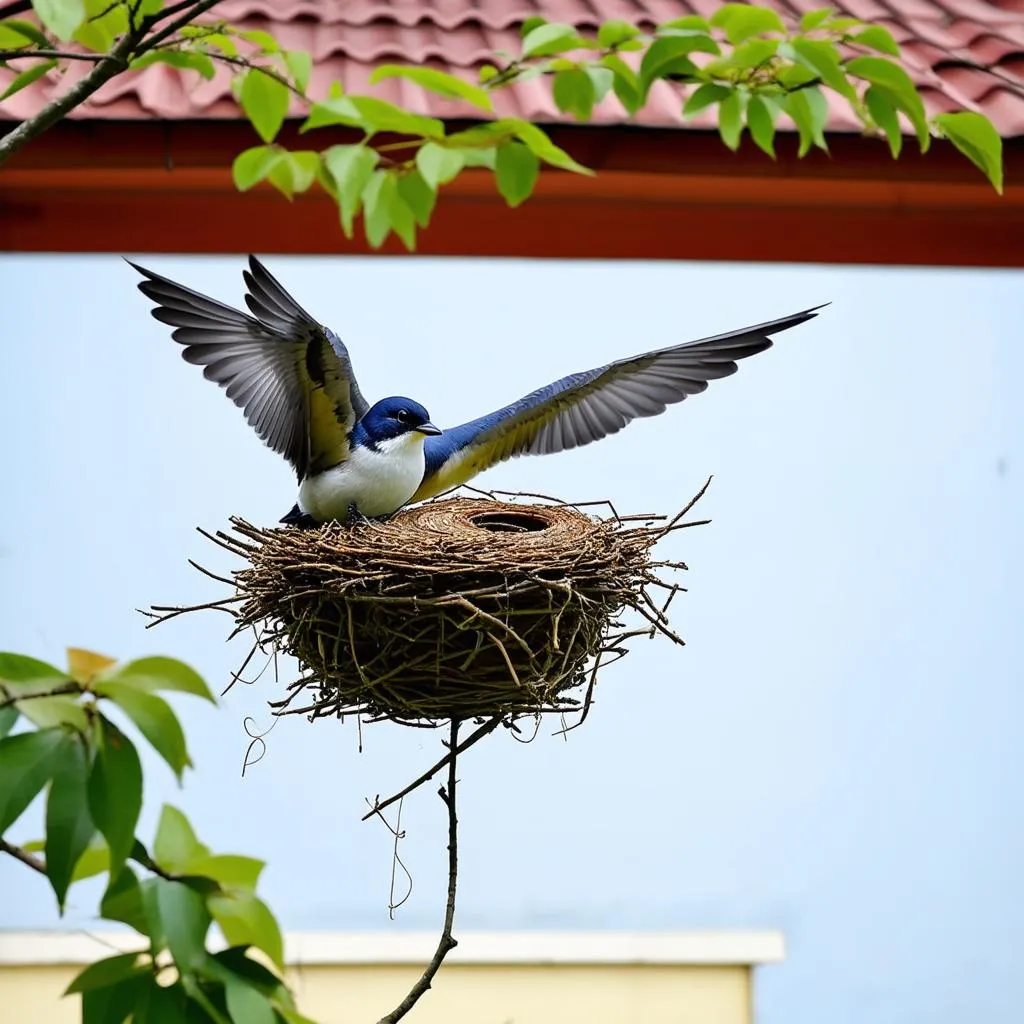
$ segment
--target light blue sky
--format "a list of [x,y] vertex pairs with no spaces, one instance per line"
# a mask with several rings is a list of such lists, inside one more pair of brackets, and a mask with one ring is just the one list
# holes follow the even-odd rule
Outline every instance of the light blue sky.
[[[544,731],[530,747],[498,735],[463,762],[462,929],[768,927],[786,931],[790,957],[758,977],[762,1024],[889,1024],[1016,1020],[1024,929],[1024,774],[1021,753],[1024,465],[1023,274],[832,267],[276,257],[267,263],[299,300],[346,338],[367,397],[409,393],[443,426],[467,420],[564,374],[643,350],[773,318],[828,300],[834,305],[701,396],[582,451],[506,464],[479,482],[580,500],[610,497],[621,510],[673,512],[714,472],[701,512],[715,521],[665,545],[692,568],[673,617],[689,646],[644,642],[603,677],[590,721],[565,742]],[[59,661],[66,645],[88,646],[122,657],[164,652],[188,659],[219,689],[245,651],[223,643],[228,620],[210,612],[145,632],[135,607],[210,599],[221,592],[185,562],[231,567],[193,528],[221,528],[232,513],[272,523],[295,501],[291,470],[257,440],[225,396],[186,363],[135,287],[136,274],[113,256],[0,256],[5,311],[0,420],[6,487],[0,507],[0,647]],[[358,823],[365,796],[392,791],[437,756],[438,737],[416,730],[367,728],[360,756],[353,727],[288,719],[275,726],[264,761],[241,780],[245,714],[267,724],[263,702],[276,694],[271,675],[233,692],[219,711],[180,700],[198,769],[179,793],[164,766],[152,762],[143,833],[150,832],[162,799],[178,801],[213,847],[267,857],[266,894],[288,929],[385,928],[391,839],[379,823]],[[444,810],[429,790],[405,805],[403,854],[416,888],[393,928],[434,928],[442,910]],[[0,860],[4,926],[44,928],[56,923],[50,891],[15,863]],[[150,257],[143,264],[225,300],[240,304],[242,259]],[[86,925],[92,893],[84,886],[68,924]]]

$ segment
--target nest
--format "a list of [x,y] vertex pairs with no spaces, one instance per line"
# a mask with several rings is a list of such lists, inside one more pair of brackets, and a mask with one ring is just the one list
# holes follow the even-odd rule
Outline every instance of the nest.
[[[313,530],[261,528],[234,517],[231,531],[205,535],[247,563],[233,574],[234,595],[212,606],[230,606],[238,632],[256,629],[258,650],[295,656],[303,673],[271,707],[279,714],[354,715],[429,726],[444,720],[496,717],[508,722],[522,715],[577,710],[588,705],[598,667],[625,654],[624,640],[659,632],[680,643],[664,613],[680,586],[663,578],[664,570],[686,569],[684,563],[655,560],[651,548],[670,531],[697,524],[680,522],[701,494],[671,521],[652,516],[602,518],[566,504],[523,504],[468,497],[442,498],[402,511],[386,522],[350,527],[332,523]],[[628,628],[621,619],[628,608],[645,620]]]

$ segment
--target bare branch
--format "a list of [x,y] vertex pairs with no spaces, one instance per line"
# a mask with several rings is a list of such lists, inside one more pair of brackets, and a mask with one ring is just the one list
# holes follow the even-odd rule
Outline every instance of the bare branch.
[[450,749],[448,753],[430,768],[401,790],[383,801],[375,801],[369,812],[363,816],[362,820],[366,821],[432,779],[436,773],[449,764],[460,754],[496,729],[502,720],[501,716],[496,716],[483,724],[456,748]]
[[27,851],[0,838],[0,851],[8,854],[39,873],[46,875],[46,870],[45,863],[40,859]]
[[448,811],[448,841],[449,865],[447,899],[443,928],[435,953],[423,973],[400,1004],[391,1012],[379,1020],[377,1024],[396,1024],[406,1015],[429,988],[445,957],[458,944],[452,934],[456,901],[458,862],[457,838],[458,826],[456,803],[458,736],[459,721],[455,719],[451,720],[449,745],[452,754],[448,761],[448,778],[447,787],[442,786],[438,792]]

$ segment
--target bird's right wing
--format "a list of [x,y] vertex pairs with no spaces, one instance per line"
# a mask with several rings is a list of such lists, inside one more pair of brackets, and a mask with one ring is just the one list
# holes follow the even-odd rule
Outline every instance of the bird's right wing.
[[145,280],[137,286],[156,306],[153,317],[175,328],[171,336],[184,346],[183,356],[188,362],[204,366],[204,376],[222,386],[261,438],[292,465],[300,479],[344,460],[348,456],[349,432],[368,407],[356,382],[346,347],[336,335],[309,316],[254,256],[249,256],[249,270],[244,272],[250,316],[132,263]]
[[771,336],[815,317],[817,307],[784,318],[705,339],[653,351],[565,377],[501,409],[426,439],[426,470],[422,484],[411,500],[420,501],[463,483],[490,466],[519,455],[553,453],[581,446],[616,432],[636,418],[658,415],[669,405],[705,390],[709,381],[735,373],[738,361],[771,347]]

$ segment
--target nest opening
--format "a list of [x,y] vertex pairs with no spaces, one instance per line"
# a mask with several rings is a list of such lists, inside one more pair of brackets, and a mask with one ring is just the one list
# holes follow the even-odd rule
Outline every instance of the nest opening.
[[[206,574],[234,586],[232,595],[204,606],[228,609],[236,620],[233,635],[255,629],[257,651],[295,656],[302,672],[279,700],[270,702],[275,714],[304,714],[313,718],[354,716],[419,725],[435,725],[447,720],[496,717],[510,724],[519,716],[587,709],[598,668],[625,655],[628,638],[660,633],[681,644],[665,616],[670,602],[683,587],[666,576],[686,567],[682,562],[656,559],[651,548],[669,532],[700,523],[682,521],[704,489],[672,520],[656,515],[600,517],[578,505],[517,503],[474,497],[443,497],[403,510],[387,521],[349,528],[335,523],[315,529],[261,528],[234,517],[231,531],[204,535],[245,562],[229,578]],[[190,609],[155,608],[157,621]],[[625,611],[642,620],[626,625]]]
[[494,532],[537,532],[547,529],[550,524],[549,520],[535,513],[526,512],[520,509],[510,509],[502,512],[485,512],[469,516],[469,521],[478,527]]

